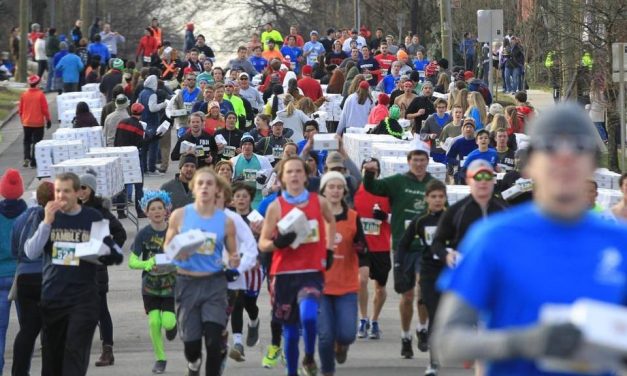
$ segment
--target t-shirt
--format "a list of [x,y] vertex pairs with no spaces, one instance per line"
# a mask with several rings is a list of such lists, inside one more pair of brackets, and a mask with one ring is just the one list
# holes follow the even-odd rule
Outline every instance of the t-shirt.
[[501,152],[497,150],[498,158],[498,164],[506,166],[513,169],[515,166],[515,151],[508,148],[506,148],[505,151]]
[[468,154],[463,166],[465,170],[474,160],[482,159],[487,161],[494,167],[496,167],[498,162],[498,154],[495,149],[489,148],[483,152],[478,149],[473,150]]
[[50,237],[44,248],[43,256],[42,283],[42,301],[53,301],[62,305],[69,305],[88,298],[93,294],[97,294],[98,290],[96,282],[96,275],[97,265],[93,263],[82,261],[75,256],[76,243],[89,241],[91,224],[104,219],[97,210],[83,206],[78,214],[73,215],[57,212],[54,221],[51,226]]
[[303,51],[297,46],[292,47],[285,45],[280,50],[285,60],[290,59],[291,68],[297,75],[299,72],[300,66],[298,62],[298,58],[303,55]]
[[[460,245],[459,250],[464,256],[456,268],[446,270],[438,282],[439,287],[448,292],[454,292],[477,311],[488,329],[500,329],[529,326],[537,323],[541,307],[546,303],[559,304],[570,304],[582,297],[614,304],[624,305],[627,273],[627,228],[603,219],[588,212],[575,222],[565,223],[547,216],[534,204],[523,204],[508,211],[491,216],[472,227]],[[525,376],[530,375],[555,375],[540,370],[532,360],[514,359],[494,362],[488,365],[487,375]],[[494,234],[508,234],[507,246],[494,241]],[[576,375],[576,373],[561,373],[558,375]]]
[[364,73],[364,71],[369,71],[371,72],[379,70],[379,63],[372,56],[367,59],[361,58],[360,59],[357,66],[360,72],[366,75],[371,74],[372,77],[367,80],[371,87],[376,85],[378,81],[378,72],[376,73]]
[[264,58],[260,56],[252,56],[248,59],[258,73],[262,73],[266,68],[268,64],[268,61]]
[[[170,266],[161,266],[150,272],[142,271],[142,295],[156,296],[161,297],[173,297],[174,289],[176,278],[176,268],[171,264]],[[135,239],[133,247],[131,251],[144,261],[153,257],[157,254],[163,253],[163,245],[167,229],[162,231],[157,231],[149,225],[139,231]]]
[[303,51],[306,52],[311,52],[307,56],[307,65],[313,66],[317,61],[319,55],[324,55],[326,51],[322,43],[310,41],[304,44]]

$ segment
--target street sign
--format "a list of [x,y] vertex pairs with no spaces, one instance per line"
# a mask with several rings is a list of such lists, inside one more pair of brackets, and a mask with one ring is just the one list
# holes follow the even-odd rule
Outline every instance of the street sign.
[[620,72],[620,56],[622,53],[623,70],[627,71],[627,43],[612,43],[612,72]]
[[494,10],[477,10],[477,16],[478,30],[477,39],[481,42],[486,42],[491,43],[495,40],[500,40],[504,37],[503,28],[503,9],[496,9]]

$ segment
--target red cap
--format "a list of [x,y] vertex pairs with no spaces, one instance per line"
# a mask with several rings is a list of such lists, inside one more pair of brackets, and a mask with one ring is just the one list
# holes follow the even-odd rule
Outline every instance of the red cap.
[[131,107],[131,113],[135,115],[141,115],[144,110],[144,106],[140,103],[134,103]]
[[5,173],[0,180],[0,195],[6,199],[10,199],[15,200],[20,198],[24,192],[24,187],[22,178],[18,170],[10,168],[5,171]]
[[369,88],[369,84],[368,81],[364,80],[359,83],[359,88],[363,89],[367,89]]
[[305,65],[302,69],[302,74],[305,75],[311,75],[313,71],[313,68],[309,65]]
[[378,98],[378,104],[385,105],[387,106],[388,105],[390,101],[390,97],[387,94],[383,93],[379,93]]
[[41,79],[40,76],[36,75],[32,75],[28,77],[27,82],[30,85],[35,85],[39,83]]
[[474,78],[474,73],[471,71],[465,71],[464,74],[464,79],[465,81],[470,79],[473,78]]

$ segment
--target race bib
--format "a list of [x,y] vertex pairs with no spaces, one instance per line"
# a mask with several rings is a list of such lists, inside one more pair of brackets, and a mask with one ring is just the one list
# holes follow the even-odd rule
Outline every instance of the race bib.
[[205,242],[198,248],[197,253],[210,256],[214,254],[216,245],[217,235],[214,233],[207,232],[203,231],[203,233],[206,237]]
[[437,226],[425,226],[424,236],[425,238],[426,244],[429,246],[431,246],[433,241],[434,236],[437,229]]
[[236,148],[233,146],[228,146],[228,145],[224,147],[223,155],[228,158],[231,158],[235,156],[236,154]]
[[150,63],[152,59],[151,58],[150,56],[143,56],[143,62],[146,63]]
[[320,239],[320,235],[319,230],[318,221],[314,219],[315,220],[308,220],[311,230],[307,237],[302,243],[302,244],[313,243],[318,242]]
[[244,181],[249,182],[255,182],[256,180],[256,175],[257,171],[253,169],[244,169],[243,172]]
[[193,105],[193,102],[184,102],[183,104],[185,109],[189,115],[192,111]]
[[274,146],[272,150],[272,156],[277,159],[281,159],[281,158],[283,154],[283,147],[278,146]]
[[205,151],[203,146],[201,145],[196,145],[195,153],[196,157],[204,157],[205,155]]
[[52,264],[56,265],[71,266],[79,266],[81,260],[77,257],[75,257],[75,249],[77,243],[65,242],[54,242],[52,248]]
[[370,218],[361,218],[361,221],[363,229],[365,235],[371,235],[376,236],[380,235],[380,230],[382,222],[382,221],[376,219]]

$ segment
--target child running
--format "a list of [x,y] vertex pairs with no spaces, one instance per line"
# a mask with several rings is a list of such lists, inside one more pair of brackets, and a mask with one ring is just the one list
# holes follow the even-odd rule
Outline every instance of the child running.
[[129,259],[129,267],[133,269],[142,270],[142,295],[145,311],[148,316],[149,332],[156,361],[151,372],[161,374],[165,372],[167,363],[161,329],[165,329],[166,338],[171,341],[176,337],[176,322],[174,298],[174,289],[176,278],[176,270],[173,265],[156,266],[155,255],[163,253],[163,244],[168,226],[167,217],[172,206],[169,194],[163,191],[144,191],[144,195],[139,204],[149,220],[149,224],[140,230],[136,237]]

